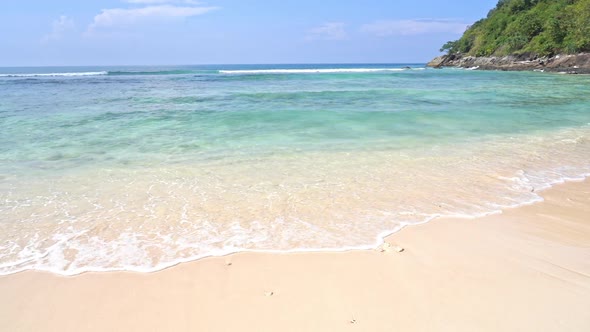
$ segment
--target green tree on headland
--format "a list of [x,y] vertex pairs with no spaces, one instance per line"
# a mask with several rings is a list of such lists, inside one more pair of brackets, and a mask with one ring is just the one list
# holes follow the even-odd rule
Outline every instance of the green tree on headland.
[[450,53],[461,53],[476,56],[501,56],[511,54],[531,53],[541,55],[550,55],[564,53],[569,54],[586,51],[590,51],[590,0],[500,0],[495,8],[488,13],[487,18],[478,21],[468,28],[460,40],[447,42],[440,50]]

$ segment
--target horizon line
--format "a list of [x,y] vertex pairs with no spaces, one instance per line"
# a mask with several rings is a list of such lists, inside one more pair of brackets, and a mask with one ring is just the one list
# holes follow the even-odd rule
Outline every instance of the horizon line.
[[10,65],[8,66],[0,65],[0,68],[37,68],[52,67],[56,68],[60,67],[64,68],[73,67],[135,67],[156,66],[160,66],[164,67],[169,66],[237,66],[241,65],[245,66],[258,65],[393,65],[426,64],[427,62],[311,62],[307,63],[303,62],[295,62],[291,63],[287,62],[255,63],[211,63],[189,64],[101,64],[69,65]]

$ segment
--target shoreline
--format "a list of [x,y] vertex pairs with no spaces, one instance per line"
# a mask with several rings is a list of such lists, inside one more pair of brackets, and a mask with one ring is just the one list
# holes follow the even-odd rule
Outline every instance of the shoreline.
[[505,210],[499,214],[474,219],[440,218],[387,236],[382,250],[355,250],[339,252],[281,253],[244,252],[218,257],[210,257],[178,265],[153,273],[118,272],[88,273],[66,277],[45,272],[27,271],[0,277],[0,320],[4,322],[1,331],[93,331],[116,330],[135,331],[184,330],[297,331],[340,331],[350,329],[369,331],[389,331],[393,328],[417,331],[508,331],[527,330],[550,331],[584,331],[590,329],[590,317],[584,309],[590,307],[590,222],[586,216],[590,213],[590,180],[556,185],[542,192],[543,202]]
[[427,67],[437,68],[450,67],[466,68],[480,70],[522,71],[533,71],[550,72],[570,74],[590,74],[590,53],[581,53],[579,54],[563,54],[541,57],[531,54],[500,56],[477,57],[460,54],[451,54],[439,56],[427,63]]
[[186,258],[165,264],[161,267],[157,266],[150,269],[141,270],[139,269],[129,269],[125,268],[121,269],[114,268],[94,269],[88,269],[71,273],[62,273],[54,271],[41,269],[28,268],[5,274],[0,274],[0,278],[26,272],[41,273],[46,273],[60,277],[74,277],[90,273],[132,273],[149,274],[167,270],[175,267],[179,265],[195,262],[205,259],[209,259],[220,258],[243,253],[254,254],[279,254],[322,253],[341,253],[370,250],[378,250],[383,244],[387,243],[387,238],[392,236],[408,227],[419,226],[440,220],[451,219],[459,219],[472,220],[502,214],[507,210],[515,209],[541,203],[544,201],[542,193],[555,187],[569,183],[584,182],[590,177],[590,173],[580,175],[580,178],[563,178],[557,181],[549,182],[540,188],[533,188],[533,192],[538,196],[532,200],[508,206],[501,206],[498,210],[482,213],[478,215],[443,215],[431,216],[422,222],[414,223],[401,223],[398,228],[381,232],[376,238],[374,243],[369,245],[353,247],[329,248],[302,248],[288,250],[240,249],[220,254],[213,254],[196,257]]

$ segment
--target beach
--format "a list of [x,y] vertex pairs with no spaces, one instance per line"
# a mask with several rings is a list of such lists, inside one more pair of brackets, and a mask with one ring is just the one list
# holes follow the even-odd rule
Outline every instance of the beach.
[[429,0],[414,2],[223,1],[169,0],[14,3],[0,13],[5,51],[0,59],[0,332],[156,331],[267,332],[417,331],[456,332],[590,332],[590,92],[590,0],[504,0],[476,1],[454,4]]
[[590,181],[561,184],[542,192],[543,202],[505,210],[500,214],[472,219],[441,218],[422,225],[410,226],[386,238],[389,247],[345,252],[287,253],[241,253],[220,257],[213,257],[179,265],[154,273],[111,272],[107,273],[86,273],[71,277],[31,271],[0,277],[0,331],[323,331],[588,331],[590,327],[590,222]]
[[532,72],[473,71],[453,68],[433,69],[417,64],[249,65],[91,67],[0,69],[0,189],[0,331],[497,331],[586,331],[590,329],[590,224],[590,183],[590,122],[588,86],[590,77]]

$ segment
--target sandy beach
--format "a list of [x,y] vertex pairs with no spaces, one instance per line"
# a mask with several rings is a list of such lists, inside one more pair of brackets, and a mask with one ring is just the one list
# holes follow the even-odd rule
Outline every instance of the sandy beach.
[[203,259],[150,274],[130,273],[88,273],[72,277],[65,277],[31,271],[0,277],[0,331],[442,331],[590,331],[590,181],[559,185],[542,193],[545,202],[507,210],[501,214],[475,219],[439,219],[423,225],[408,227],[386,239],[389,245],[379,249],[338,253],[306,253],[284,254],[246,253]]
[[520,0],[445,2],[431,0],[398,2],[134,0],[92,1],[14,1],[0,11],[3,51],[0,60],[0,332],[350,332],[590,332],[590,0],[524,1]]

